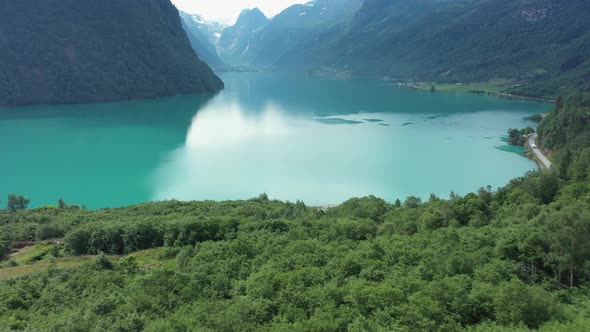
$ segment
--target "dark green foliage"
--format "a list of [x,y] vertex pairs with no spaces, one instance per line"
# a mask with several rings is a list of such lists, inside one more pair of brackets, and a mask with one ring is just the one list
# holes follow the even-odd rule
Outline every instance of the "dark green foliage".
[[567,284],[571,287],[576,283],[578,271],[585,269],[584,265],[588,264],[586,258],[590,253],[590,216],[588,213],[588,208],[585,204],[576,203],[565,207],[560,212],[549,216],[548,225],[553,234],[550,244],[552,250],[550,256],[551,262],[559,277],[559,281],[567,280]]
[[27,208],[27,207],[30,202],[30,200],[21,195],[19,196],[13,194],[9,194],[8,196],[7,203],[7,209],[11,211],[23,210]]
[[569,168],[572,162],[573,156],[571,150],[568,148],[564,148],[566,149],[562,149],[558,155],[558,170],[559,176],[563,179],[568,180],[570,179],[569,175]]
[[97,269],[103,269],[109,270],[113,268],[113,264],[112,263],[106,255],[102,252],[100,252],[96,258],[95,261],[95,265]]
[[557,113],[559,113],[563,108],[564,107],[563,98],[562,96],[558,96],[555,102],[555,106],[554,111]]
[[370,197],[360,198],[354,198],[347,201],[340,205],[337,209],[330,211],[332,215],[337,214],[342,217],[350,217],[358,219],[371,219],[378,222],[383,220],[383,216],[388,208],[388,204],[382,199],[371,196]]
[[535,132],[535,131],[532,127],[528,127],[521,130],[512,128],[508,130],[509,139],[508,144],[513,145],[523,146],[526,144],[527,140],[527,136]]
[[[540,123],[542,121],[543,117],[543,116],[539,114],[536,114],[525,118],[526,120],[531,121],[536,123]],[[560,98],[562,97],[557,97]]]
[[162,246],[164,243],[164,232],[159,224],[141,222],[135,223],[131,223],[115,224],[113,223],[101,225],[97,223],[81,226],[68,233],[65,239],[66,243],[66,251],[71,254],[76,255],[96,254],[100,252],[104,252],[110,254],[122,254],[150,248]]
[[0,264],[0,267],[14,267],[18,266],[18,263],[11,259],[10,259],[6,261],[5,260],[1,266]]
[[557,1],[553,0],[530,1],[524,0],[484,0],[478,1],[458,0],[420,0],[410,1],[366,0],[351,20],[343,20],[338,25],[316,30],[304,41],[294,45],[275,63],[277,67],[307,68],[311,70],[329,67],[331,72],[339,72],[392,77],[396,79],[443,82],[492,82],[507,89],[508,93],[541,98],[554,98],[559,94],[590,90],[590,22],[587,18],[590,8],[590,3],[586,0]]
[[403,204],[403,206],[407,208],[415,208],[419,207],[422,203],[421,199],[418,197],[413,196],[406,198],[406,199]]
[[57,258],[61,256],[60,247],[58,245],[54,244],[51,249],[50,253],[53,257]]
[[[195,330],[324,330],[329,331],[400,330],[453,331],[472,328],[483,331],[509,331],[515,325],[522,331],[540,327],[544,331],[559,330],[563,327],[588,325],[587,317],[573,314],[586,311],[589,297],[585,288],[590,281],[589,212],[590,185],[559,180],[557,173],[530,173],[496,192],[488,187],[463,197],[454,194],[449,201],[432,196],[426,203],[413,196],[397,206],[374,197],[356,198],[325,211],[307,207],[302,203],[270,201],[267,197],[235,202],[161,202],[116,209],[93,211],[66,209],[41,209],[0,213],[1,230],[19,230],[10,237],[28,237],[46,225],[60,225],[66,234],[65,245],[70,254],[98,254],[95,261],[74,269],[53,269],[0,283],[0,327],[39,330],[102,330],[115,328],[128,331]],[[160,246],[167,246],[161,257],[176,257],[176,262],[169,268],[142,266],[132,257],[109,257],[105,254],[122,254]]]
[[10,249],[8,247],[10,243],[11,242],[6,239],[1,239],[0,237],[0,259],[3,259],[10,253]]
[[217,91],[224,86],[207,65],[201,62],[192,50],[186,35],[182,28],[178,12],[169,0],[107,0],[101,1],[81,0],[35,0],[13,1],[0,1],[0,96],[0,105],[14,105],[93,102],[146,98]]
[[177,269],[183,272],[187,271],[188,264],[191,258],[194,256],[195,252],[194,247],[186,247],[180,251],[176,257],[176,263]]
[[579,94],[570,98],[564,103],[561,99],[557,100],[555,110],[548,114],[540,124],[537,130],[542,139],[541,142],[544,147],[553,150],[565,149],[574,150],[580,150],[590,146],[590,94]]
[[554,110],[545,117],[540,123],[537,131],[540,137],[540,143],[542,148],[552,151],[557,174],[562,180],[578,182],[590,179],[590,94],[579,94],[564,101],[558,97]]
[[505,283],[499,287],[497,294],[494,300],[494,309],[496,318],[499,323],[508,325],[523,323],[528,326],[536,328],[554,314],[552,295],[541,287],[537,286],[527,286],[521,280],[514,279]]
[[541,200],[542,204],[548,204],[552,202],[557,194],[559,187],[559,174],[552,170],[546,172],[542,172],[539,177],[538,195]]
[[35,232],[34,239],[40,241],[51,239],[61,238],[65,235],[65,231],[60,224],[52,223],[44,223],[39,225],[35,228]]

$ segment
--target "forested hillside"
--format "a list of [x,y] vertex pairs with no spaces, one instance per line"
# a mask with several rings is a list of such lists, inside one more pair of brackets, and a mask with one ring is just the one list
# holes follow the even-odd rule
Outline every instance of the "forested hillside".
[[10,0],[0,2],[0,90],[0,105],[13,105],[98,102],[217,91],[223,87],[221,80],[195,55],[182,28],[178,12],[169,0],[102,0],[26,0],[22,1]]
[[[326,56],[323,65],[351,68],[353,72],[371,73],[399,78],[429,80],[443,82],[480,82],[493,81],[514,86],[512,92],[536,97],[549,96],[554,97],[562,90],[573,89],[588,90],[590,86],[590,22],[586,19],[590,9],[590,2],[585,0],[563,1],[547,0],[543,1],[511,0],[459,1],[436,1],[422,0],[413,2],[368,0],[352,21],[349,30],[326,47],[323,52]],[[315,56],[316,51],[312,49],[310,56]]]
[[435,0],[393,1],[389,0],[341,1],[323,0],[290,7],[270,21],[263,29],[244,35],[243,39],[252,40],[249,50],[250,56],[235,61],[258,66],[301,71],[322,71],[351,75],[371,75],[405,81],[447,82],[454,83],[481,82],[505,88],[507,93],[543,98],[554,98],[558,95],[590,90],[590,0],[561,1],[557,0]]
[[539,125],[537,131],[540,136],[540,147],[553,154],[552,158],[558,162],[558,170],[563,178],[572,181],[583,181],[590,180],[590,94],[580,94],[564,101],[561,97],[557,99],[556,106],[553,112],[547,115]]
[[11,196],[8,210],[0,212],[0,237],[5,255],[11,246],[13,252],[0,271],[0,329],[34,330],[217,331],[458,331],[584,331],[590,329],[590,160],[586,143],[571,135],[560,136],[565,129],[559,127],[590,112],[587,95],[558,102],[554,111],[539,126],[546,143],[557,155],[567,148],[571,154],[552,171],[530,173],[500,189],[485,188],[461,198],[451,193],[449,200],[432,196],[426,203],[413,196],[391,204],[374,197],[356,198],[328,210],[308,207],[301,202],[289,203],[269,200],[265,195],[246,201],[210,202],[160,202],[115,209],[89,211],[60,202],[57,206],[26,211],[26,198]]

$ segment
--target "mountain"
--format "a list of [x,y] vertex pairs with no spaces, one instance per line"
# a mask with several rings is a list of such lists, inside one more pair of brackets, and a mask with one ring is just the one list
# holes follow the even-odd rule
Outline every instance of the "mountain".
[[222,69],[226,66],[221,59],[215,46],[224,28],[220,23],[207,21],[199,15],[194,14],[190,14],[180,11],[180,15],[183,27],[188,37],[192,47],[202,60],[210,66],[216,69]]
[[262,12],[256,10],[243,12],[235,25],[225,30],[222,35],[220,46],[222,54],[227,56],[227,61],[237,65],[252,65],[262,67],[270,67],[285,54],[292,51],[298,44],[317,39],[318,35],[342,22],[346,22],[361,6],[363,0],[319,0],[301,4],[294,5],[286,9],[269,21],[264,21]]
[[496,81],[511,86],[510,92],[537,97],[552,97],[561,92],[573,90],[590,91],[590,20],[586,19],[590,11],[590,0],[559,1],[559,0],[420,0],[410,1],[366,0],[347,25],[337,31],[325,31],[321,38],[294,46],[275,63],[277,67],[295,67],[301,69],[331,68],[335,71],[345,71],[354,74],[378,75],[410,80],[426,80],[440,82],[477,82]]
[[26,1],[0,1],[0,79],[0,105],[16,105],[100,102],[217,91],[223,87],[221,80],[196,56],[182,27],[178,12],[169,0],[26,0]]
[[221,32],[227,27],[221,23],[215,21],[211,21],[204,19],[201,15],[195,14],[191,14],[181,11],[179,11],[181,18],[185,21],[187,25],[191,30],[194,35],[200,38],[207,42],[211,45],[215,45],[218,41],[221,36]]
[[269,20],[258,8],[242,10],[236,22],[233,26],[227,28],[223,31],[218,44],[223,60],[233,65],[240,65],[249,63],[256,53],[253,46],[256,45],[256,39],[261,30],[268,24]]
[[342,22],[346,22],[359,8],[362,4],[362,0],[318,0],[299,5],[294,5],[288,8],[272,19],[269,23],[260,33],[258,40],[258,53],[253,61],[254,64],[262,66],[270,66],[275,64],[277,60],[287,53],[293,48],[304,42],[316,40],[321,33],[332,28]]

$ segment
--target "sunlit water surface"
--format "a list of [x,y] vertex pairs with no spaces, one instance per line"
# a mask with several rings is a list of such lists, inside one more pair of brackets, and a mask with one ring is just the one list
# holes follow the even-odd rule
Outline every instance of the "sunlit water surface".
[[25,194],[35,206],[54,204],[60,196],[68,202],[95,208],[124,205],[153,200],[219,200],[251,198],[265,191],[271,198],[286,200],[303,200],[309,205],[337,204],[353,196],[376,195],[390,201],[412,195],[426,198],[432,193],[446,198],[451,191],[464,194],[486,185],[498,187],[536,167],[534,163],[523,157],[520,149],[507,147],[505,139],[506,128],[535,125],[523,119],[530,115],[547,111],[549,106],[539,103],[509,100],[480,95],[432,93],[395,88],[373,79],[334,80],[272,73],[227,73],[222,76],[227,88],[216,96],[186,96],[156,100],[87,105],[45,106],[0,109],[0,146],[2,150],[0,169],[0,201],[9,193]]

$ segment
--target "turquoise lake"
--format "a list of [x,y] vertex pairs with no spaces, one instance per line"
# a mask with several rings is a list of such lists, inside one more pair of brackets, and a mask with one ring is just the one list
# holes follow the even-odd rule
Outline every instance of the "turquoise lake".
[[522,150],[506,146],[505,137],[507,128],[535,125],[523,118],[550,110],[549,104],[504,99],[483,95],[433,93],[393,87],[380,80],[364,78],[337,80],[263,72],[259,73],[228,73],[221,75],[227,89],[214,96],[185,96],[152,100],[83,105],[40,106],[0,109],[0,204],[4,205],[9,193],[21,194],[31,199],[31,206],[55,205],[60,197],[70,204],[85,205],[89,208],[113,207],[155,200],[211,200],[248,199],[265,191],[271,198],[291,201],[302,200],[309,205],[337,204],[351,197],[373,195],[392,201],[412,195],[426,198],[432,193],[445,198],[452,191],[465,194],[487,185],[499,187],[537,167],[533,162],[522,156]]

